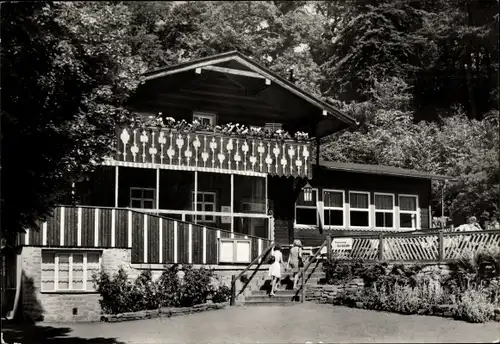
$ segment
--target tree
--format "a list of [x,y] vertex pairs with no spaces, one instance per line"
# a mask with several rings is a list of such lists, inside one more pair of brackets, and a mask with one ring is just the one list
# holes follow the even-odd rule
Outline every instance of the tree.
[[145,66],[141,59],[133,54],[127,38],[130,34],[131,15],[126,6],[108,2],[23,2],[2,4],[2,47],[2,176],[4,181],[2,191],[2,234],[6,235],[28,228],[36,228],[36,220],[49,215],[53,207],[69,190],[69,186],[87,172],[92,170],[105,156],[111,154],[115,132],[115,125],[128,122],[129,114],[121,107],[128,96],[138,85]]

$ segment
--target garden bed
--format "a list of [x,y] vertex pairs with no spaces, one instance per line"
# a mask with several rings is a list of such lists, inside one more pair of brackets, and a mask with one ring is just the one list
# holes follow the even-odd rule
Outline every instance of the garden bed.
[[101,321],[108,322],[116,322],[136,320],[145,319],[149,319],[161,317],[168,317],[184,315],[206,311],[226,308],[229,304],[229,302],[225,302],[217,304],[213,303],[208,303],[195,305],[191,307],[163,307],[156,310],[146,310],[134,312],[129,312],[117,314],[110,314],[101,316]]

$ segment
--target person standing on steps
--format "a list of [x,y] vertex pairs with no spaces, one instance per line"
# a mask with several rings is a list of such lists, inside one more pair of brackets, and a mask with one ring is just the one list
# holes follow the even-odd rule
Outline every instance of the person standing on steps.
[[287,270],[290,269],[293,275],[294,282],[293,286],[293,290],[297,290],[298,279],[299,273],[302,263],[302,245],[300,240],[295,240],[291,249],[290,252],[287,265]]
[[269,274],[272,278],[271,289],[270,296],[274,296],[275,294],[277,284],[281,278],[281,266],[283,263],[283,259],[281,251],[281,248],[279,244],[275,244],[273,251],[271,254],[271,259],[272,263],[269,269]]

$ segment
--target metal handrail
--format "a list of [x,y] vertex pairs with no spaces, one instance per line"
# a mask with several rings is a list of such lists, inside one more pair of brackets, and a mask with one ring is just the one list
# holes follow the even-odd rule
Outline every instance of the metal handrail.
[[[236,276],[234,275],[232,276],[231,287],[231,293],[230,304],[232,307],[235,303],[236,294],[235,285],[237,280],[246,272],[257,262],[261,260],[257,267],[257,269],[262,265],[265,260],[266,259],[264,259],[274,246],[274,242],[273,242],[257,257],[241,272]],[[252,276],[243,287],[240,291],[238,295],[242,293],[253,277],[253,274]]]
[[301,302],[304,302],[305,298],[305,273],[309,267],[319,254],[321,254],[321,250],[326,246],[329,240],[325,240],[323,243],[312,257],[313,258],[309,258],[308,262],[303,269],[301,275],[302,279],[301,280],[301,294],[302,292]]

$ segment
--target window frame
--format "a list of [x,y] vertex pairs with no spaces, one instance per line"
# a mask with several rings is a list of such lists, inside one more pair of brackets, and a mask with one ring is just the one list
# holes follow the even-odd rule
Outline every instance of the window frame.
[[[41,253],[42,257],[40,262],[41,270],[42,272],[44,267],[43,258],[43,253],[54,254],[54,280],[54,288],[51,290],[44,289],[43,286],[42,276],[40,279],[40,293],[97,293],[97,288],[87,289],[88,275],[88,266],[89,266],[87,257],[89,253],[92,254],[98,254],[99,260],[97,264],[99,273],[102,269],[102,250],[73,250],[75,251],[61,250],[62,251],[52,249],[48,250],[42,249]],[[72,288],[73,280],[73,255],[77,255],[79,254],[83,255],[83,277],[82,275],[83,283],[83,289],[78,289]],[[62,254],[69,254],[68,263],[69,268],[68,275],[68,289],[62,289],[58,288],[59,276],[59,260]]]
[[[196,116],[197,117],[201,119],[209,119],[210,123],[209,125],[211,126],[215,126],[217,123],[217,115],[215,112],[205,111],[193,111],[192,118],[193,121],[196,120]],[[202,124],[201,121],[200,124]]]
[[[374,201],[373,205],[374,211],[374,228],[379,229],[395,229],[396,227],[396,220],[400,221],[399,220],[399,215],[397,219],[396,218],[396,205],[395,201],[396,199],[395,194],[392,193],[374,192]],[[391,213],[393,216],[393,226],[391,227],[381,227],[377,226],[376,217],[377,212],[378,213]],[[379,196],[377,195],[384,196],[391,196],[392,198],[392,210],[383,209],[377,210],[376,203],[376,196]]]
[[[196,191],[192,190],[192,198],[194,206],[194,210],[196,211],[196,217],[197,221],[204,223],[217,223],[217,217],[213,215],[206,215],[207,211],[204,210],[200,211],[197,210],[197,204],[201,204],[202,209],[205,209],[204,204],[213,204],[213,211],[207,213],[214,213],[218,211],[216,211],[217,201],[217,192],[213,191],[202,191],[198,190],[197,192],[196,205],[195,202],[195,192]],[[205,202],[204,195],[213,195],[213,202]],[[206,220],[206,216],[211,216],[213,220]],[[200,195],[204,196],[201,202],[200,200]]]
[[[348,213],[349,219],[349,228],[361,229],[372,228],[372,219],[370,205],[371,205],[370,200],[371,202],[371,192],[367,191],[366,191],[349,190],[349,215]],[[351,211],[364,211],[368,213],[368,225],[366,226],[355,226],[351,225]],[[367,203],[368,207],[366,208],[353,208],[351,205],[351,195],[352,193],[363,194],[368,195],[368,201]]]
[[[319,215],[318,211],[319,193],[319,189],[317,188],[312,188],[312,192],[316,191],[316,204],[315,206],[311,206],[297,205],[297,200],[295,201],[294,212],[294,227],[303,228],[312,228],[319,227]],[[297,208],[306,209],[316,209],[316,223],[315,225],[307,224],[298,224],[297,221]],[[301,189],[301,193],[303,192]],[[299,195],[300,197],[300,192]]]
[[[156,209],[156,188],[134,187],[130,187],[129,194],[129,204],[130,208],[137,209]],[[144,191],[153,191],[153,198],[145,198],[144,195]],[[132,196],[132,192],[138,190],[142,191],[141,192],[141,198],[133,197]],[[146,201],[152,201],[153,203],[153,207],[151,208],[145,208],[144,206],[144,202]],[[140,208],[134,207],[133,206],[133,201],[137,201],[141,202],[141,206]]]
[[[419,227],[419,204],[418,195],[414,194],[398,194],[398,206],[399,210],[398,223],[398,228],[402,230],[409,230],[409,231],[418,229]],[[400,204],[400,198],[403,197],[410,197],[414,198],[416,202],[415,201],[416,209],[413,211],[405,210],[401,210]],[[402,227],[401,224],[401,214],[414,214],[415,216],[415,220],[414,222],[415,226],[409,227]]]
[[[325,218],[325,211],[328,210],[342,210],[342,225],[328,225],[324,224],[323,227],[329,229],[341,228],[345,228],[346,226],[346,205],[345,190],[333,189],[328,189],[326,188],[322,190],[323,202],[323,218]],[[342,193],[342,207],[329,207],[325,206],[325,193],[328,192],[333,192]]]

